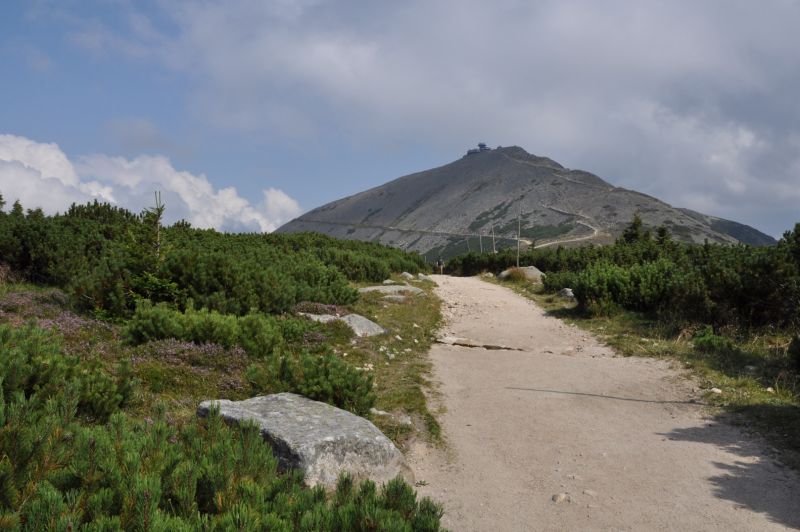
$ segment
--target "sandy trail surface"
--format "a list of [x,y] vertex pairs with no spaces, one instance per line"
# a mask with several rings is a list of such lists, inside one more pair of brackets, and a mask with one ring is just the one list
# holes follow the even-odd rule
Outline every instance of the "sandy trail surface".
[[800,527],[800,475],[767,457],[765,443],[710,415],[704,406],[693,402],[692,383],[662,360],[618,357],[588,334],[547,315],[536,305],[506,288],[471,278],[435,277],[446,321],[441,334],[469,339],[472,344],[504,345],[517,350],[503,350],[436,344],[430,352],[440,393],[438,400],[445,411],[440,417],[447,444],[443,450],[417,443],[407,455],[423,493],[445,504],[445,526],[454,531],[557,530],[760,530],[782,530]]

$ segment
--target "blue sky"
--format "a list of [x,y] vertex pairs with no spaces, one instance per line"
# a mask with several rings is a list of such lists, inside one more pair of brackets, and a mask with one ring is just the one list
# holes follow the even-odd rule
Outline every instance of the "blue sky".
[[9,0],[0,9],[0,194],[53,211],[92,197],[113,200],[135,210],[147,205],[155,187],[165,191],[169,216],[228,230],[269,230],[304,210],[406,174],[450,162],[476,142],[522,146],[533,154],[550,156],[569,167],[592,171],[612,183],[645,192],[676,205],[747,223],[776,236],[800,220],[800,158],[800,2],[788,0],[759,3],[738,1],[642,2],[414,0],[398,3],[310,0],[230,1]]

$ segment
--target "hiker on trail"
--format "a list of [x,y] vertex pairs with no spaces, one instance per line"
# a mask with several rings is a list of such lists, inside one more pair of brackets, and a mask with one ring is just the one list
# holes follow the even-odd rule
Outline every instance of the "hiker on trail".
[[437,269],[438,269],[440,274],[443,274],[444,263],[441,257],[440,257],[437,262]]

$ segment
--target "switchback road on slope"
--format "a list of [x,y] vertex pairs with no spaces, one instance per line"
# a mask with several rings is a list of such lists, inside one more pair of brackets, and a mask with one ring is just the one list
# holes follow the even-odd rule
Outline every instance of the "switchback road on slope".
[[[800,527],[800,475],[768,457],[766,444],[712,414],[693,391],[692,381],[664,360],[619,357],[588,334],[547,315],[537,306],[506,288],[476,279],[435,276],[446,321],[441,335],[469,340],[459,345],[435,344],[430,353],[438,393],[431,399],[443,408],[440,418],[447,445],[442,449],[418,443],[407,454],[421,493],[445,503],[444,525],[454,531],[557,530],[717,530],[721,531],[782,530]],[[506,346],[511,349],[468,347],[481,345]]]

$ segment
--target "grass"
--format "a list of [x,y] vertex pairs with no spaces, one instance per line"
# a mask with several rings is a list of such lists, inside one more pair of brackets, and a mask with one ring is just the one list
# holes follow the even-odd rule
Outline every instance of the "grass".
[[[782,461],[795,469],[800,469],[800,376],[789,369],[786,352],[791,337],[785,332],[777,331],[752,332],[747,334],[725,331],[727,337],[733,338],[731,349],[717,351],[696,349],[692,339],[700,327],[679,327],[642,314],[624,311],[609,317],[589,317],[578,311],[575,303],[542,291],[542,287],[523,280],[502,281],[491,279],[534,301],[550,314],[590,332],[621,355],[668,359],[685,369],[703,392],[705,401],[730,421],[765,438],[778,452]],[[713,387],[722,390],[720,394],[712,392]]]
[[[246,368],[255,361],[238,347],[227,349],[214,344],[197,345],[172,339],[156,341],[133,347],[123,343],[120,324],[112,324],[73,313],[60,290],[25,284],[2,283],[0,287],[0,322],[17,326],[32,321],[61,335],[64,352],[98,362],[112,374],[120,360],[130,360],[137,383],[134,396],[125,409],[130,415],[142,419],[150,417],[157,403],[165,403],[168,419],[176,423],[182,423],[194,417],[197,405],[204,400],[214,398],[241,400],[253,396],[245,374]],[[342,322],[333,322],[319,327],[288,349],[320,353],[330,350],[349,363],[373,374],[377,409],[390,415],[371,415],[371,420],[389,437],[401,446],[416,437],[437,441],[440,435],[439,425],[426,403],[424,390],[429,384],[426,376],[430,367],[427,354],[440,318],[439,301],[432,294],[433,282],[413,282],[426,291],[425,295],[409,296],[402,302],[387,302],[377,293],[365,294],[352,306],[319,310],[361,314],[388,329],[390,333],[370,338],[356,338]]]
[[[430,363],[427,355],[440,321],[440,301],[432,294],[433,282],[426,281],[412,283],[425,291],[425,295],[408,296],[404,302],[392,302],[384,300],[379,293],[363,294],[352,310],[382,325],[390,333],[369,338],[354,339],[348,344],[334,346],[342,354],[347,353],[347,360],[363,367],[368,364],[374,376],[374,389],[377,395],[376,408],[395,415],[391,416],[373,416],[373,422],[389,437],[402,445],[411,438],[418,435],[433,441],[440,439],[440,426],[427,405],[424,391],[431,388],[428,378]],[[410,416],[412,424],[404,423],[404,415]]]

